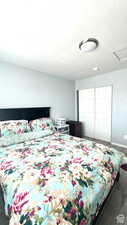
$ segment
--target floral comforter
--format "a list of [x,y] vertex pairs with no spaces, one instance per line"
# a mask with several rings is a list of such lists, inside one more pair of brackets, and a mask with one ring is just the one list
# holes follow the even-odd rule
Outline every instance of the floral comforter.
[[41,132],[37,133],[32,132],[21,136],[20,135],[15,138],[6,138],[6,142],[5,140],[0,141],[0,181],[3,191],[5,203],[5,212],[10,218],[10,225],[89,225],[97,214],[101,205],[108,194],[113,184],[120,166],[123,155],[114,149],[83,139],[57,133],[47,135]]

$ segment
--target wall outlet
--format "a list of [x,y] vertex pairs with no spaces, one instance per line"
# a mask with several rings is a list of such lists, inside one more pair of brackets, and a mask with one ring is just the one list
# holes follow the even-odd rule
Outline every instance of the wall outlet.
[[126,140],[127,140],[127,134],[125,134],[124,136],[123,134],[123,139]]

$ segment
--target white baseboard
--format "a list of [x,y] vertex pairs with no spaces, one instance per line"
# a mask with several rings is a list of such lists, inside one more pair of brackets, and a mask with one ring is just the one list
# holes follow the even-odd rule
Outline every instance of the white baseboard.
[[127,148],[127,145],[118,144],[118,143],[111,142],[112,145],[115,145],[119,147]]

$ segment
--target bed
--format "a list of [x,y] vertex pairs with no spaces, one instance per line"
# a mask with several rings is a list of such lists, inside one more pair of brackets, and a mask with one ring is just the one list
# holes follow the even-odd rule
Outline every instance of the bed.
[[[56,132],[53,129],[49,131],[45,131],[27,132],[23,134],[15,135],[4,138],[0,137],[0,184],[2,188],[5,206],[5,213],[10,219],[9,225],[89,225],[94,223],[97,216],[112,188],[119,175],[119,169],[124,155],[112,148],[80,138],[74,137]],[[0,120],[20,119],[35,120],[41,117],[50,117],[50,107],[40,108],[14,109],[0,109]]]

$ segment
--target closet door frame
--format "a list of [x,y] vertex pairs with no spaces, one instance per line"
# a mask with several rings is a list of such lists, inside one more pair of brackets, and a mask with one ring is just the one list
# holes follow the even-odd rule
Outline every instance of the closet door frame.
[[[76,109],[77,113],[77,120],[78,122],[80,118],[79,117],[79,91],[81,90],[94,88],[94,89],[98,88],[109,87],[110,85],[111,88],[111,131],[109,132],[111,132],[109,144],[110,143],[112,142],[112,122],[113,108],[113,84],[109,84],[109,85],[104,85],[92,87],[79,89],[76,90],[76,97],[77,111]],[[94,96],[95,94],[95,89],[94,91]],[[95,101],[96,103],[96,100]]]

